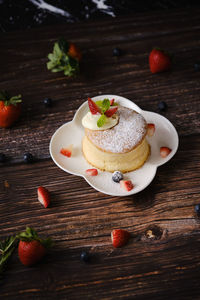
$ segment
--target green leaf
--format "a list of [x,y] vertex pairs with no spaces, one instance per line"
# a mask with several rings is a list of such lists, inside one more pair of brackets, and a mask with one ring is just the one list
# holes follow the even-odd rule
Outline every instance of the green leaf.
[[62,52],[57,42],[54,44],[53,53],[53,55],[58,58],[61,56],[62,56]]
[[12,248],[12,246],[14,243],[16,239],[16,236],[12,236],[8,237],[5,241],[1,242],[0,243],[0,253],[3,254],[7,251],[8,251],[11,246]]
[[60,38],[58,42],[60,48],[63,52],[67,53],[69,50],[69,43],[68,42],[63,39],[65,38]]
[[103,113],[98,120],[97,122],[97,126],[99,127],[102,127],[106,122],[107,118]]
[[23,241],[26,241],[39,240],[38,234],[37,233],[33,228],[27,227],[26,226],[26,231],[24,232],[19,233],[17,236],[17,238],[18,238]]
[[17,244],[14,242],[17,240],[17,236],[9,236],[5,241],[1,242],[0,243],[0,255],[1,253],[0,260],[0,275],[3,272],[8,261],[16,247]]
[[110,107],[110,100],[108,99],[103,99],[105,100],[100,100],[95,102],[101,109],[104,114]]
[[56,63],[52,61],[48,61],[50,62],[47,62],[47,69],[49,70],[53,69],[56,65]]
[[110,107],[110,103],[109,99],[104,99],[102,103],[102,109],[103,113],[107,111]]
[[47,69],[52,71],[53,72],[58,72],[63,71],[65,76],[75,76],[79,71],[79,64],[78,60],[75,59],[68,55],[69,45],[70,44],[63,39],[60,39],[59,41],[54,44],[53,53],[49,53],[48,56],[49,61],[47,63]]
[[52,62],[56,61],[55,56],[54,57],[53,53],[49,53],[48,56],[49,60],[53,61]]
[[101,109],[102,107],[102,102],[104,101],[101,100],[99,100],[95,102]]
[[50,238],[48,238],[44,240],[41,240],[42,245],[46,248],[48,248],[52,247],[53,243],[52,239]]

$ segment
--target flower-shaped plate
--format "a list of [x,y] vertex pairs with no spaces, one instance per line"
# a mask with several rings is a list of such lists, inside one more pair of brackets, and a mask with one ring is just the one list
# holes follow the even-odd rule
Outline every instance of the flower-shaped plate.
[[[112,173],[98,170],[98,176],[90,176],[85,173],[86,169],[93,168],[85,159],[82,152],[82,141],[84,134],[84,129],[82,125],[82,118],[88,111],[88,102],[84,102],[76,112],[74,117],[71,122],[66,123],[56,130],[51,139],[50,144],[50,155],[57,166],[66,172],[75,175],[83,177],[94,189],[103,193],[114,196],[126,196],[140,192],[148,186],[155,176],[158,167],[166,163],[173,157],[177,150],[179,141],[177,131],[170,121],[164,117],[156,113],[142,110],[133,102],[123,97],[114,95],[102,95],[91,98],[95,101],[102,100],[106,98],[111,100],[113,97],[118,104],[132,109],[143,115],[147,122],[148,123],[154,123],[156,129],[154,135],[151,137],[147,137],[149,143],[151,147],[151,153],[148,159],[142,167],[134,171],[124,174],[124,179],[131,180],[135,187],[129,192],[121,188],[119,184],[112,181]],[[64,156],[60,153],[60,149],[68,146],[73,143],[73,152],[70,158]],[[172,150],[166,158],[162,158],[160,155],[160,147],[164,146],[168,147]]]

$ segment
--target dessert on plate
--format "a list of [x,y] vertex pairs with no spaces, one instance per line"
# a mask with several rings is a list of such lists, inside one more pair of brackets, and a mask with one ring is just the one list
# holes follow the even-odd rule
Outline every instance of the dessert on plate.
[[82,123],[85,129],[85,135],[82,142],[82,148],[85,159],[93,166],[102,170],[105,171],[113,172],[117,170],[123,172],[127,172],[135,170],[139,168],[144,164],[148,157],[150,152],[150,147],[146,139],[147,131],[147,123],[143,116],[132,109],[118,105],[113,100],[106,99],[95,102],[88,98],[89,111],[83,118]]

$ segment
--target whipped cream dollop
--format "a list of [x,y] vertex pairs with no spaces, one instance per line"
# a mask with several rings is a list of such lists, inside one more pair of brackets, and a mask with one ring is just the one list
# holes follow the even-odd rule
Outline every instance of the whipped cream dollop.
[[97,124],[98,119],[100,118],[101,114],[93,114],[89,111],[83,118],[82,121],[82,125],[86,128],[93,130],[105,130],[114,127],[118,122],[119,116],[116,114],[108,118],[107,118],[105,123],[102,127],[98,127]]

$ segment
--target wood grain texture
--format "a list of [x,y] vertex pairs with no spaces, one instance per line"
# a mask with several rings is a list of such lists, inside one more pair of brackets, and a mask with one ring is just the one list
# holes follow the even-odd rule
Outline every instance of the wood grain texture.
[[[178,11],[161,13],[142,14],[116,19],[58,26],[20,32],[14,32],[1,36],[2,45],[0,52],[1,76],[0,89],[7,89],[14,94],[22,93],[24,99],[22,116],[12,129],[0,129],[0,152],[4,152],[9,158],[8,162],[0,165],[0,239],[25,229],[26,226],[32,226],[43,236],[51,236],[56,244],[42,262],[31,268],[25,268],[14,254],[3,279],[0,283],[0,299],[153,299],[199,299],[199,287],[200,263],[199,256],[200,236],[200,221],[194,213],[194,205],[199,202],[200,158],[199,146],[200,142],[200,130],[199,73],[194,71],[193,64],[199,60],[200,40],[198,36],[200,27],[198,10]],[[157,175],[149,187],[135,196],[123,197],[113,197],[97,192],[81,178],[63,172],[50,160],[48,147],[51,136],[60,125],[72,119],[76,110],[88,97],[107,93],[119,94],[132,100],[143,109],[158,112],[157,105],[160,100],[167,101],[168,109],[164,114],[177,128],[180,139],[180,147],[174,158],[168,163],[158,169]],[[54,74],[46,70],[47,55],[58,35],[78,43],[84,55],[80,75],[76,78],[67,78],[60,74]],[[155,44],[174,53],[175,61],[172,71],[157,75],[150,74],[148,63],[148,54]],[[121,249],[114,249],[111,244],[110,233],[113,228],[123,228],[129,230],[132,236],[127,246]],[[48,187],[52,196],[51,208],[44,209],[37,199],[37,187],[41,185]],[[32,152],[38,161],[28,165],[23,163],[23,153]],[[79,261],[82,249],[90,252],[92,259],[89,265]],[[112,49],[116,46],[124,50],[124,55],[118,58],[112,56]],[[42,99],[48,96],[54,100],[52,108],[44,108]],[[155,235],[151,239],[148,233],[149,229]]]

